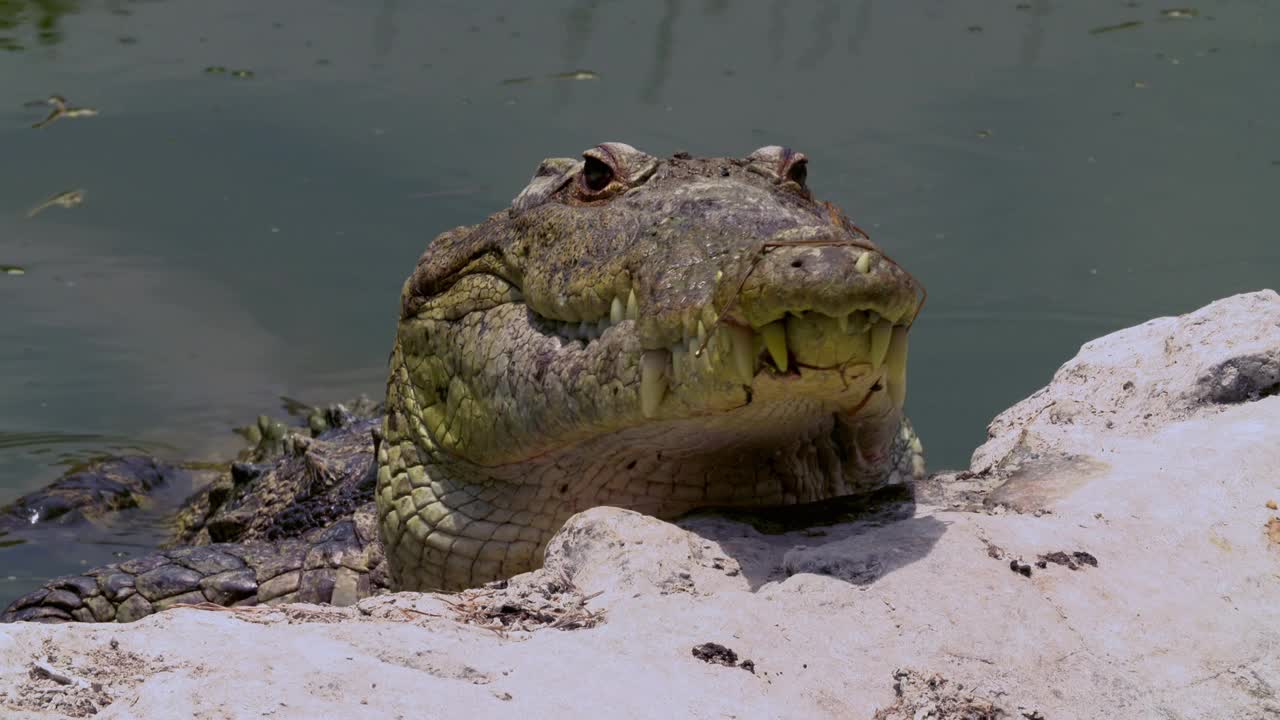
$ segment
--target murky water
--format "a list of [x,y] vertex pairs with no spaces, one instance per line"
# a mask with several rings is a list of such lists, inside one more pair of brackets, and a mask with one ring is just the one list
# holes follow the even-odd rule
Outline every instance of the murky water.
[[[322,403],[380,390],[400,284],[433,234],[504,207],[544,156],[574,154],[602,140],[624,140],[652,153],[745,154],[762,144],[790,144],[811,157],[810,184],[821,198],[834,200],[928,286],[930,301],[912,337],[910,409],[936,467],[964,465],[993,414],[1035,389],[1085,340],[1151,317],[1185,312],[1219,296],[1280,284],[1280,4],[1221,0],[1185,10],[1151,2],[679,2],[451,3],[447,7],[329,0],[18,2],[0,3],[0,267],[0,371],[0,504],[50,481],[75,460],[136,447],[173,458],[226,457],[237,443],[230,427],[279,408],[281,395]],[[136,550],[159,531],[143,526],[52,534],[0,550],[0,604],[44,578]],[[23,106],[53,93],[100,113],[32,127],[53,108]],[[83,202],[27,212],[59,193],[79,189]]]

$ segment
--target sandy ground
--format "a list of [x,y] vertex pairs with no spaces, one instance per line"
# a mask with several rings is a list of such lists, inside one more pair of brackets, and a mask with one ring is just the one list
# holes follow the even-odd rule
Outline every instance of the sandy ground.
[[864,718],[1161,719],[1280,718],[1280,339],[1280,296],[1268,291],[1228,298],[1185,317],[1159,319],[1090,343],[1041,391],[997,417],[969,472],[937,475],[918,489],[915,503],[891,497],[862,519],[769,535],[737,520],[705,516],[674,525],[626,511],[600,507],[575,516],[548,549],[546,569],[513,579],[507,587],[444,597],[405,593],[369,599],[350,609],[302,605],[240,610],[176,609],[127,625],[0,626],[0,718],[205,718]]

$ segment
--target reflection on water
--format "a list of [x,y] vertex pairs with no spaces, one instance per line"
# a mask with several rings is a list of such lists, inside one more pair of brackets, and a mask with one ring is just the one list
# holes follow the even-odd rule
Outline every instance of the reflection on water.
[[53,431],[49,432],[10,432],[0,431],[0,450],[26,448],[29,452],[36,453],[38,448],[47,448],[53,446],[77,444],[89,444],[106,447],[118,451],[138,450],[136,445],[126,438],[115,438],[99,434],[78,434]]
[[[317,404],[381,392],[400,285],[431,236],[505,207],[543,157],[570,155],[604,140],[626,141],[649,152],[744,155],[767,143],[794,145],[811,159],[810,182],[819,197],[837,202],[930,289],[929,304],[913,334],[909,409],[935,466],[963,466],[992,415],[1039,387],[1087,339],[1154,316],[1185,312],[1219,296],[1275,284],[1280,268],[1274,189],[1280,181],[1280,93],[1271,92],[1280,30],[1280,4],[1205,2],[1184,13],[1128,2],[894,3],[563,0],[557,3],[349,3],[336,0],[101,2],[0,1],[0,48],[28,51],[0,53],[0,140],[7,172],[0,174],[0,502],[54,480],[65,462],[135,445],[174,459],[227,457],[240,441],[230,429],[278,408],[281,395]],[[0,577],[54,573],[111,556],[71,533],[0,549]],[[57,107],[22,105],[55,94],[100,114],[31,128]],[[162,532],[141,519],[123,530],[144,547]],[[65,192],[87,190],[83,204]]]
[[0,3],[0,50],[17,51],[25,49],[24,36],[29,26],[38,44],[47,46],[56,44],[64,37],[60,25],[63,16],[80,12],[81,3],[74,0],[7,0]]

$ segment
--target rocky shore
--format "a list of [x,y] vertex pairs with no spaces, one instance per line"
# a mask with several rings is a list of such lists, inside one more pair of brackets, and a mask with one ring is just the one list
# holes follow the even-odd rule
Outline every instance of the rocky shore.
[[1003,718],[1037,720],[1104,718],[1216,719],[1280,717],[1280,352],[1280,294],[1264,291],[1226,298],[1185,316],[1156,319],[1088,343],[1042,389],[995,418],[968,471],[938,474],[909,491],[891,488],[869,498],[825,503],[798,525],[790,514],[701,515],[672,524],[624,510],[597,508],[575,516],[548,547],[544,569],[461,595],[393,594],[342,607],[299,604],[256,608],[179,607],[130,624],[0,625],[0,718],[195,718],[434,717],[505,718]]

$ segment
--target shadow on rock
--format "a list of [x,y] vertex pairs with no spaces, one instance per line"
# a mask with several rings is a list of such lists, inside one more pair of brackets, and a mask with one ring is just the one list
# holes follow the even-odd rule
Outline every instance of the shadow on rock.
[[914,517],[915,506],[910,487],[892,486],[873,493],[796,506],[755,510],[700,510],[671,524],[634,512],[612,508],[594,508],[571,518],[546,549],[546,570],[572,579],[583,591],[628,594],[713,593],[723,591],[756,591],[766,584],[804,573],[826,575],[856,585],[869,585],[893,571],[925,557],[945,532],[946,524],[931,517]]
[[913,488],[908,485],[891,485],[870,493],[835,498],[810,504],[753,510],[701,511],[678,522],[681,527],[717,544],[735,561],[752,591],[769,582],[780,581],[799,573],[831,576],[856,585],[868,585],[891,572],[926,556],[945,531],[945,524],[931,517],[916,518]]

